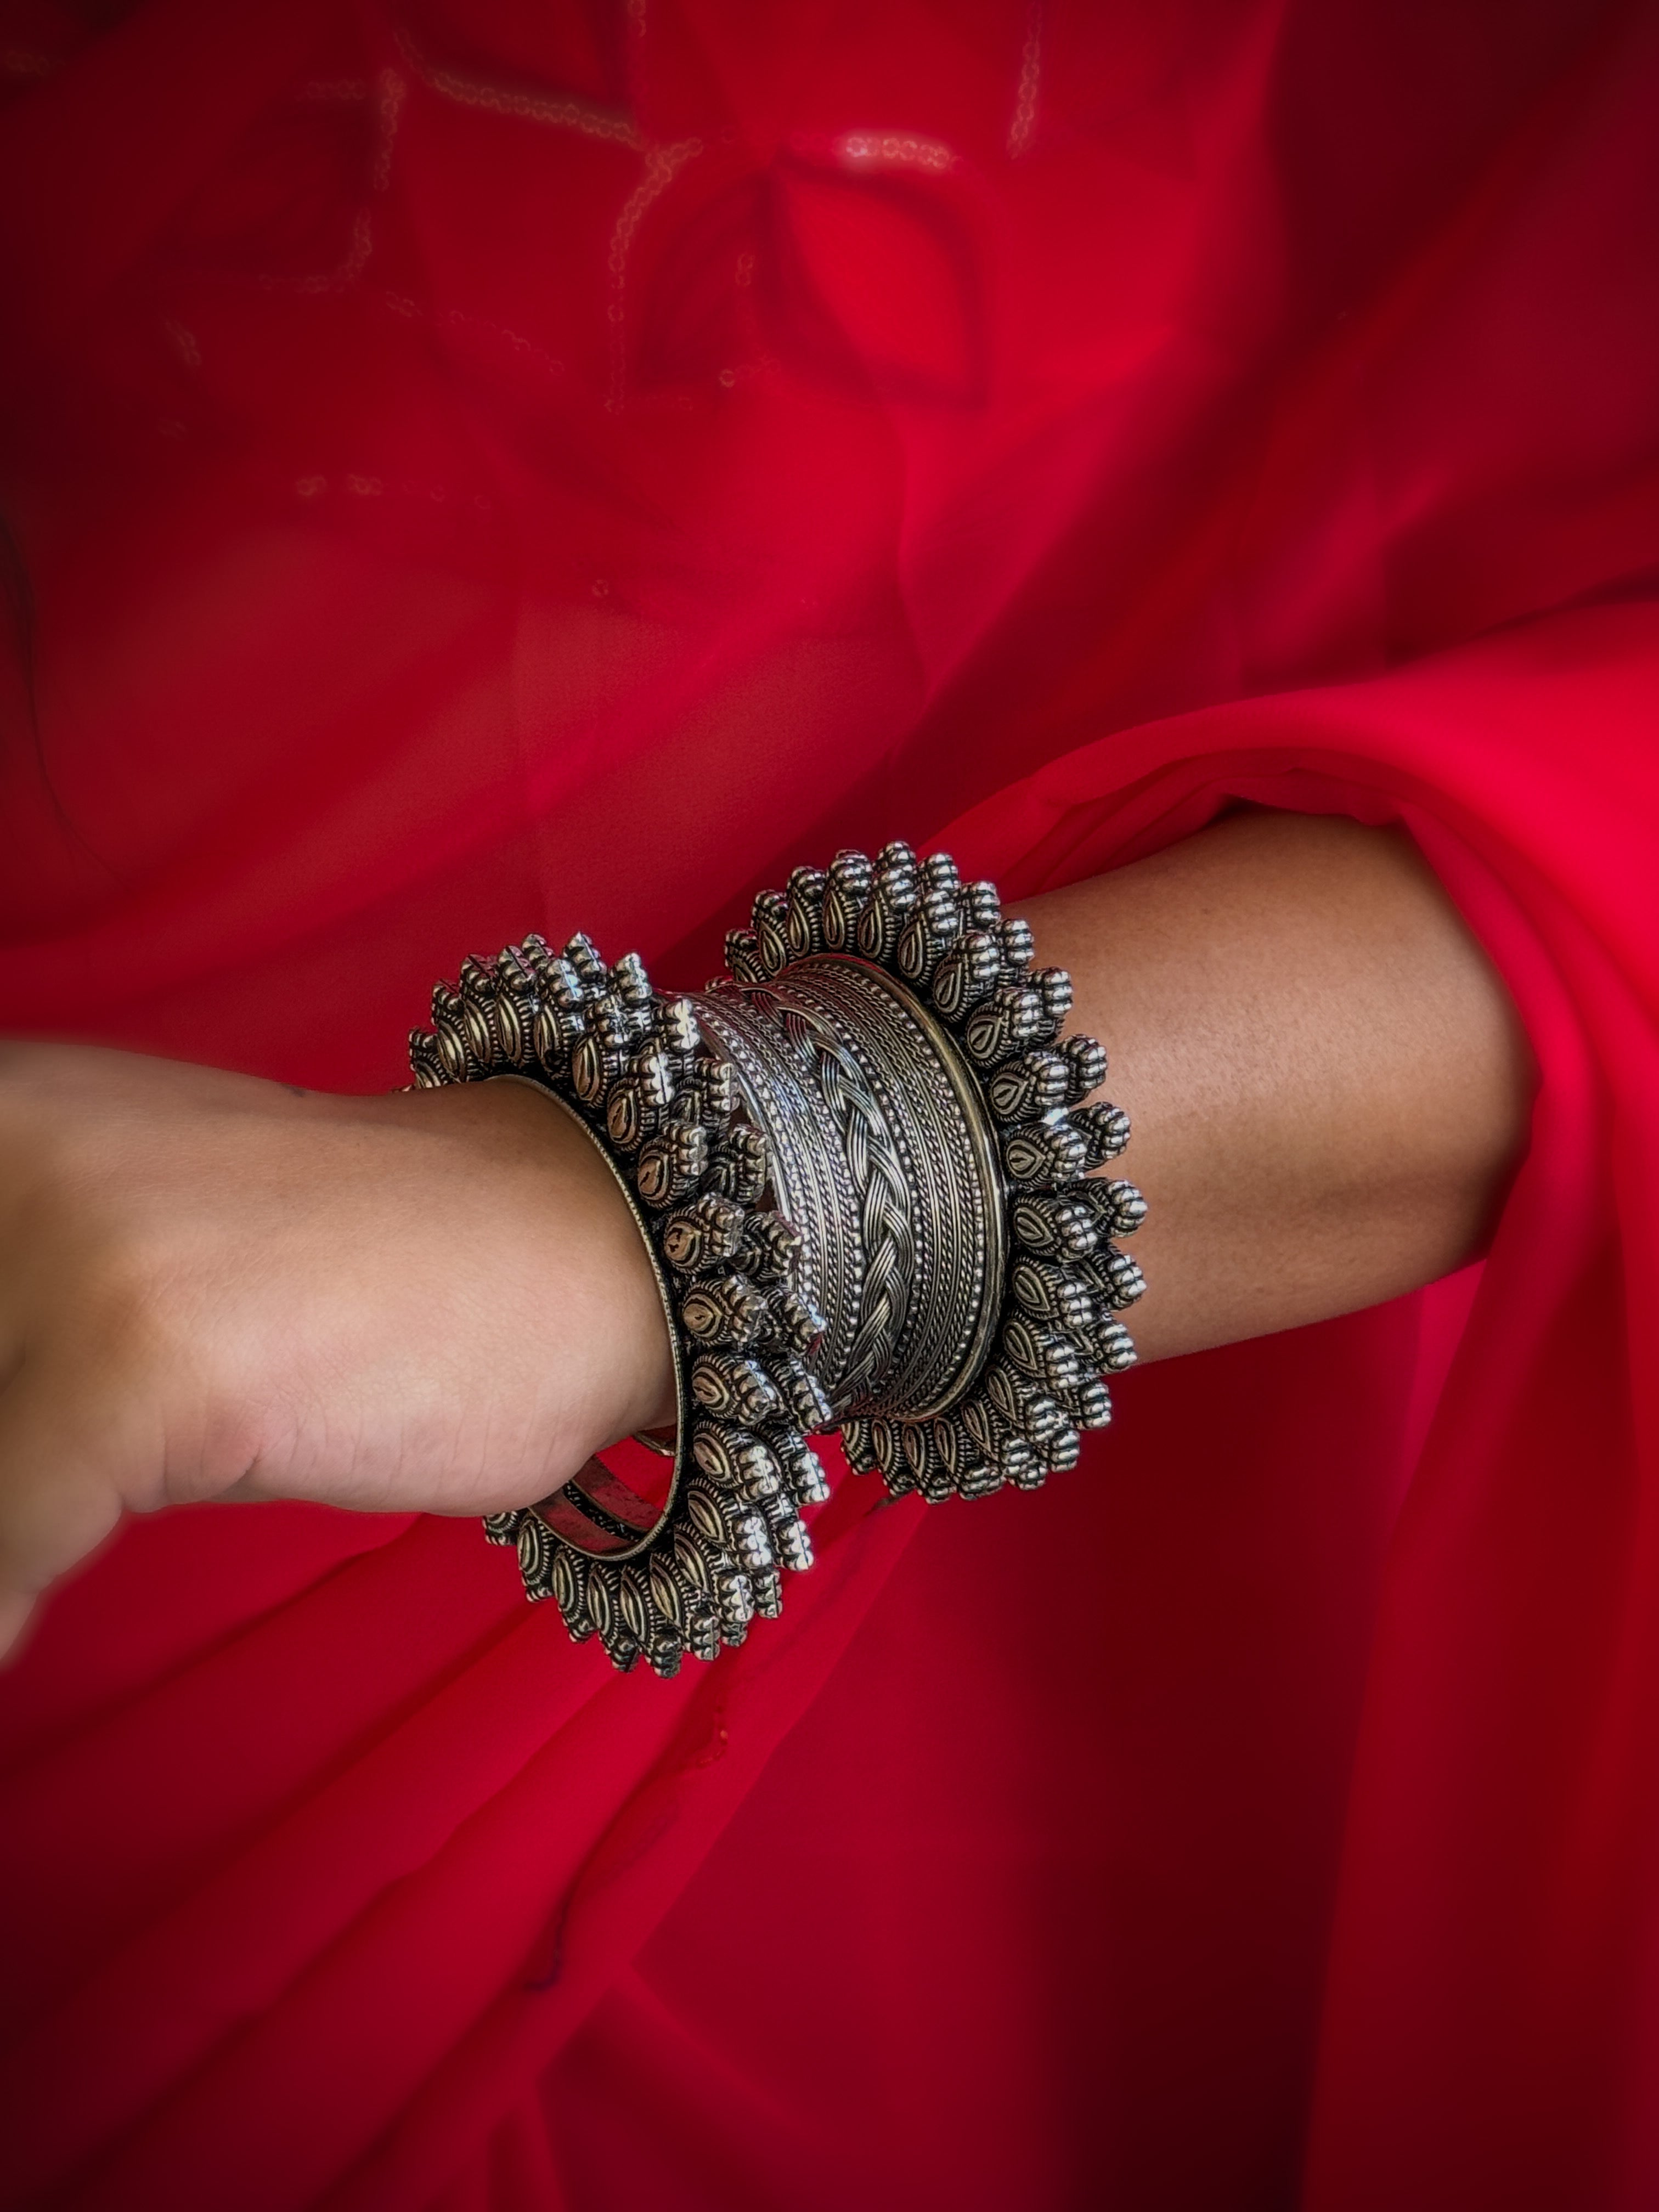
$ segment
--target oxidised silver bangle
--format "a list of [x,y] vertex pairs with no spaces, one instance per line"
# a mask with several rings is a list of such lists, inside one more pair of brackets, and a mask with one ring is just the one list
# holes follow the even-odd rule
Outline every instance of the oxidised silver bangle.
[[581,935],[556,954],[535,934],[434,990],[432,1032],[412,1032],[410,1060],[420,1086],[516,1075],[553,1094],[607,1158],[646,1237],[671,1329],[680,1413],[666,1504],[653,1507],[596,1460],[548,1500],[486,1520],[492,1540],[515,1543],[527,1595],[555,1597],[574,1637],[599,1636],[614,1663],[672,1675],[685,1654],[708,1659],[781,1606],[781,1572],[812,1563],[803,1510],[829,1492],[809,1435],[838,1427],[851,1466],[933,1501],[1037,1486],[1078,1459],[1080,1431],[1110,1419],[1104,1373],[1132,1364],[1134,1347],[1119,1316],[1145,1287],[1138,1267],[1115,1244],[1145,1218],[1145,1200],[1131,1183],[1091,1176],[1124,1149],[1129,1122],[1115,1106],[1085,1103],[1105,1075],[1105,1054],[1092,1038],[1060,1034],[1072,998],[1065,970],[1032,970],[1029,927],[1005,915],[991,884],[963,882],[952,860],[894,843],[875,862],[850,851],[755,901],[751,927],[727,937],[728,973],[694,995],[659,995],[633,953],[608,966]]

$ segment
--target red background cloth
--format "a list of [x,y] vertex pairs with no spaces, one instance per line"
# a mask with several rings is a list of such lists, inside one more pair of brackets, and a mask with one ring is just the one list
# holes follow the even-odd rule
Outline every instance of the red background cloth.
[[1659,2193],[1659,1553],[1656,1550],[1659,697],[1659,21],[1581,0],[1067,0],[765,8],[160,0],[131,12],[12,0],[0,58],[3,509],[19,555],[0,753],[0,1020],[347,1088],[392,1085],[433,977],[533,927],[639,946],[664,980],[697,982],[750,891],[846,841],[941,842],[1016,893],[1077,878],[1191,831],[1235,796],[1407,823],[1504,969],[1543,1069],[1534,1142],[1484,1269],[1389,1308],[1128,1377],[1115,1431],[1042,1494],[927,1511],[842,1480],[781,1622],[672,1684],[611,1676],[465,1524],[241,1507],[135,1525],[59,1595],[0,1693],[3,2202],[142,2212],[726,2207],[1647,2207]]

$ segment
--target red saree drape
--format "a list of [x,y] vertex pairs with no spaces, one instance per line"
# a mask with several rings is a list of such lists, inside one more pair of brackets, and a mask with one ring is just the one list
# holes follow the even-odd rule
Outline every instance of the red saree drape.
[[937,8],[287,0],[71,7],[8,6],[0,146],[3,514],[18,553],[3,703],[0,1019],[15,1034],[75,1034],[345,1089],[392,1085],[432,977],[534,927],[639,946],[662,975],[696,982],[750,890],[842,842],[931,841],[1024,893],[1112,865],[1194,830],[1234,797],[1407,823],[1506,975],[1542,1068],[1534,1140],[1484,1268],[1391,1307],[1128,1377],[1115,1432],[1043,1494],[929,1512],[842,1481],[781,1623],[667,1686],[571,1647],[471,1525],[244,1506],[136,1524],[57,1597],[0,1695],[3,2203],[112,2212],[515,2212],[637,2207],[1644,2208],[1659,2195],[1659,1475],[1653,1358],[1658,1228],[1659,29],[1653,9],[1529,0],[1450,9],[1355,0],[986,0]]

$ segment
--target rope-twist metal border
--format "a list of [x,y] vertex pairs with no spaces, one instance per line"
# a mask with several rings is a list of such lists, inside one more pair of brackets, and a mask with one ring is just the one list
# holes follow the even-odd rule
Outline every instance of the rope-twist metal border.
[[910,1186],[902,1156],[860,1061],[824,1018],[773,999],[782,1031],[805,1066],[833,1121],[857,1188],[865,1266],[860,1316],[836,1389],[838,1401],[848,1402],[878,1385],[897,1350],[910,1311],[917,1262]]

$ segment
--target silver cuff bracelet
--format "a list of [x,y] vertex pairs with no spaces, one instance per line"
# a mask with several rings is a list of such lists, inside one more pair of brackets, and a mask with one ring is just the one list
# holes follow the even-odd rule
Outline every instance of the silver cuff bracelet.
[[598,1459],[538,1505],[487,1518],[491,1540],[515,1545],[528,1596],[555,1597],[574,1638],[599,1637],[614,1664],[672,1675],[687,1653],[707,1660],[781,1607],[781,1572],[812,1564],[802,1510],[830,1494],[808,1435],[839,1428],[850,1466],[933,1501],[1035,1487],[1078,1459],[1080,1431],[1110,1419],[1104,1373],[1130,1365],[1135,1351],[1119,1316],[1145,1287],[1139,1268],[1115,1244],[1144,1218],[1146,1202],[1131,1183],[1090,1176],[1123,1151],[1129,1122],[1115,1106],[1084,1103],[1106,1073],[1099,1043],[1061,1032],[1072,992],[1064,969],[1032,970],[1029,927],[1005,915],[991,884],[963,882],[951,860],[894,843],[874,861],[851,851],[756,899],[750,928],[727,936],[729,973],[693,995],[657,994],[634,953],[608,966],[582,935],[556,953],[535,934],[433,992],[433,1030],[411,1033],[410,1063],[420,1087],[510,1075],[532,1081],[567,1107],[606,1158],[646,1237],[669,1323],[680,1411],[665,1504],[650,1504]]

